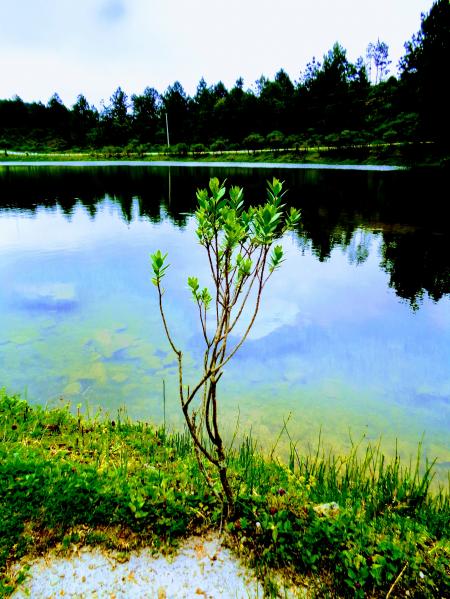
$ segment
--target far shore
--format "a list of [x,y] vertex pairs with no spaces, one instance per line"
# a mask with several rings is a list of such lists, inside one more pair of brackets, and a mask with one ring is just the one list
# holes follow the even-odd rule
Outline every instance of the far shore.
[[209,163],[218,164],[248,163],[260,165],[270,164],[279,167],[283,164],[295,166],[310,165],[360,166],[407,167],[448,167],[450,160],[431,142],[399,142],[361,145],[303,147],[276,149],[250,149],[192,152],[188,151],[181,153],[173,151],[140,152],[117,148],[82,151],[75,150],[55,151],[0,150],[0,164],[39,162],[126,162],[133,161],[169,164],[170,163]]

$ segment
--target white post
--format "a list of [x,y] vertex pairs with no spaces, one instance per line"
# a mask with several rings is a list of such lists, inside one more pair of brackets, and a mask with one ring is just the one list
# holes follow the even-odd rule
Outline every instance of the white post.
[[169,135],[168,120],[168,116],[167,112],[165,113],[166,127],[167,145],[167,147],[170,147]]

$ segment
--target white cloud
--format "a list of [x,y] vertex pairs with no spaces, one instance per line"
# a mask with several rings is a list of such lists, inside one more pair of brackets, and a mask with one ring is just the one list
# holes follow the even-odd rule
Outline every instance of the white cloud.
[[177,79],[193,94],[201,75],[211,84],[223,79],[227,86],[232,86],[237,77],[242,75],[248,87],[262,74],[271,77],[282,67],[296,80],[312,56],[320,58],[337,40],[346,48],[351,61],[364,53],[368,43],[379,38],[388,43],[394,67],[403,51],[403,45],[420,26],[420,13],[431,8],[432,0],[380,0],[376,3],[366,0],[342,0],[339,4],[328,1],[280,0],[276,3],[266,0],[121,0],[19,0],[3,4],[0,25],[0,55],[2,59],[2,78],[0,82],[0,98],[10,97],[17,93],[27,100],[39,98],[45,101],[56,90],[67,104],[72,104],[80,91],[98,105],[100,98],[108,98],[117,86],[121,85],[128,93],[141,92],[148,84],[162,91]]

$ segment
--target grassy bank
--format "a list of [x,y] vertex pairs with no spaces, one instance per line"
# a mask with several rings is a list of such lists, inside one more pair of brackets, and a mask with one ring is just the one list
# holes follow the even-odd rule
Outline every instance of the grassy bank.
[[425,166],[440,166],[447,167],[450,159],[448,155],[443,155],[441,150],[430,143],[393,143],[391,144],[375,144],[335,147],[331,146],[301,147],[294,149],[278,149],[205,151],[199,152],[181,151],[140,152],[119,148],[106,148],[102,150],[82,151],[71,150],[58,152],[50,151],[29,152],[25,151],[5,151],[0,154],[0,161],[8,162],[41,161],[88,161],[111,160],[167,161],[232,162],[314,164],[370,165]]
[[[376,448],[369,447],[360,459],[356,452],[341,458],[320,454],[298,455],[293,445],[288,465],[261,456],[250,438],[242,446],[230,452],[230,472],[237,498],[235,516],[225,526],[229,543],[256,568],[266,585],[268,595],[276,596],[275,573],[280,570],[299,583],[307,577],[311,596],[360,596],[405,596],[427,597],[448,596],[450,589],[450,489],[429,493],[431,472],[400,465],[398,458],[388,463]],[[10,563],[24,556],[41,554],[52,547],[63,553],[76,545],[101,545],[125,553],[144,545],[159,549],[170,548],[187,535],[221,527],[221,506],[199,469],[188,435],[159,430],[147,423],[129,421],[121,412],[114,416],[73,414],[68,405],[45,409],[0,391],[0,596],[7,596],[27,572],[12,577]]]

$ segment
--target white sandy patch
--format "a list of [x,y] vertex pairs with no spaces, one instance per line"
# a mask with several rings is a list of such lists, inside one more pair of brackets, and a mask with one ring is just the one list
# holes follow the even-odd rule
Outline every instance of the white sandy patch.
[[186,542],[175,557],[154,557],[148,549],[131,554],[129,561],[121,564],[114,558],[114,554],[86,547],[70,557],[58,557],[51,554],[33,561],[27,579],[11,596],[15,599],[24,598],[55,599],[62,597],[81,599],[95,598],[102,599],[136,599],[153,598],[158,599],[183,598],[234,599],[263,597],[262,587],[252,572],[240,564],[228,549],[222,547],[217,536],[211,535],[206,538],[193,537]]

